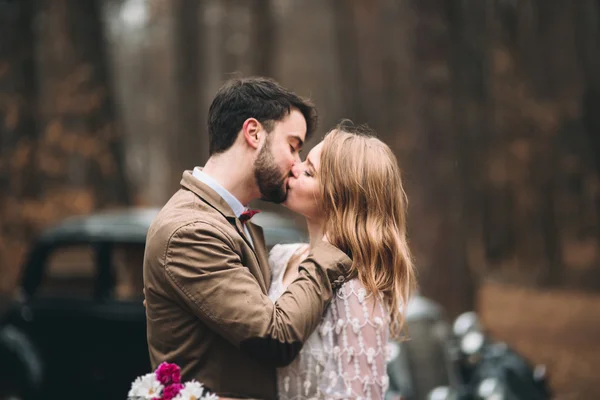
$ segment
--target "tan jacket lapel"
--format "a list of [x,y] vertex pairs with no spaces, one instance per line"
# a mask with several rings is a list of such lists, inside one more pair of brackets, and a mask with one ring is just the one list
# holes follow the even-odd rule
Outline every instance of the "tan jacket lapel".
[[[251,265],[246,265],[253,274],[267,295],[270,284],[270,270],[266,256],[266,249],[263,235],[262,228],[249,223],[248,229],[252,237],[252,244],[246,235],[241,222],[236,217],[233,211],[226,201],[217,193],[207,185],[197,179],[193,176],[192,171],[185,171],[181,181],[181,185],[194,193],[206,203],[223,215],[236,229],[239,234],[253,251],[258,267],[256,271]],[[254,225],[254,228],[249,227]]]
[[268,257],[267,250],[262,227],[249,222],[247,222],[247,226],[253,243],[255,252],[257,255],[264,278],[267,285],[267,289],[270,288],[271,278],[271,269],[268,261]]
[[[256,235],[254,235],[249,225],[248,229],[253,242],[250,242],[244,231],[242,223],[236,218],[234,223],[238,232],[244,240],[253,251],[255,258],[256,263],[258,267],[259,271],[253,272],[253,273],[259,282],[265,293],[267,295],[270,285],[270,276],[265,275],[265,264],[259,255],[260,252],[266,253],[266,249],[264,247],[264,241],[258,242],[254,240]],[[268,269],[268,260],[267,262],[267,271]]]
[[237,219],[233,211],[226,201],[217,193],[207,185],[197,179],[192,175],[192,171],[185,171],[180,183],[183,188],[191,191],[229,220],[231,222]]

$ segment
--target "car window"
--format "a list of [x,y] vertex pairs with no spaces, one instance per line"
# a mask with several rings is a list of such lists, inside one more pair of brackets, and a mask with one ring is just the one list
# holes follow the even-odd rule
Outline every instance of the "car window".
[[94,248],[88,245],[71,245],[56,248],[51,251],[46,260],[46,265],[44,277],[37,293],[38,296],[51,297],[75,297],[92,298],[96,275],[95,260],[95,252]]
[[139,300],[143,298],[143,268],[144,248],[144,244],[114,244],[112,262],[116,280],[115,292],[114,292],[116,300]]

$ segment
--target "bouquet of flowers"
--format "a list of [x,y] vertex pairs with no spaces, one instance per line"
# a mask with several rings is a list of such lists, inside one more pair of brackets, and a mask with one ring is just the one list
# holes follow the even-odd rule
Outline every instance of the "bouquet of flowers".
[[193,380],[184,384],[181,383],[180,367],[174,364],[162,362],[154,372],[139,377],[134,381],[128,394],[128,400],[216,400],[219,398],[214,394],[210,394],[204,390],[203,385],[197,381]]

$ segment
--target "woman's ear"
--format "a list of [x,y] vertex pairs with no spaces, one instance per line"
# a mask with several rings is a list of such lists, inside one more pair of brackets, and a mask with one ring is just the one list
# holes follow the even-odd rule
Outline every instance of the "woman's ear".
[[262,126],[260,122],[254,118],[248,118],[244,123],[242,127],[242,132],[244,139],[249,146],[255,149],[259,148],[259,145],[262,133]]

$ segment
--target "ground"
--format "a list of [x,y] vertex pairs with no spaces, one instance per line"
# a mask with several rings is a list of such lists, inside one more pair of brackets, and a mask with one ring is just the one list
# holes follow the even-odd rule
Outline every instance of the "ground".
[[556,400],[583,400],[600,399],[600,294],[583,294],[579,292],[552,290],[542,291],[488,283],[481,288],[478,298],[478,309],[486,327],[494,338],[504,341],[535,363],[545,364],[549,372],[551,384]]

